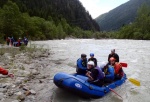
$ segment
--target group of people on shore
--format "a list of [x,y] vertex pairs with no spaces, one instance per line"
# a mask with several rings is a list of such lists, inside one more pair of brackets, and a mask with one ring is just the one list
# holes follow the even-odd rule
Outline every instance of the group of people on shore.
[[18,47],[22,45],[23,43],[26,47],[28,44],[28,40],[25,36],[24,39],[19,38],[18,40],[15,40],[14,37],[7,37],[6,40],[8,47],[10,45],[16,47]]
[[119,62],[119,58],[118,54],[115,53],[115,49],[113,49],[111,50],[111,54],[109,54],[108,58],[108,62],[103,62],[99,67],[97,64],[97,60],[98,59],[94,58],[94,53],[90,53],[90,57],[87,61],[87,55],[85,54],[81,54],[81,59],[80,57],[77,61],[77,66],[76,71],[78,74],[85,75],[88,77],[88,82],[89,82],[96,85],[101,86],[103,86],[105,84],[112,83],[113,81],[121,79],[123,77],[124,73],[122,69],[122,65]]

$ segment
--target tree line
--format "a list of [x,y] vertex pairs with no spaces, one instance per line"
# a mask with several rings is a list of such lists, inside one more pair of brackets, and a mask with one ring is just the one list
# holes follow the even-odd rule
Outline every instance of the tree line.
[[128,25],[126,25],[119,30],[113,37],[121,39],[130,39],[145,40],[150,40],[150,6],[146,5],[148,4],[144,4],[139,8],[138,13],[136,19],[136,20]]
[[91,30],[84,30],[77,26],[71,26],[67,21],[65,18],[61,17],[58,22],[58,18],[57,21],[57,22],[52,18],[54,17],[49,16],[45,19],[37,16],[30,16],[29,13],[22,13],[16,3],[11,1],[8,1],[8,2],[4,4],[2,8],[0,8],[0,34],[2,35],[1,38],[10,36],[9,37],[13,36],[15,38],[23,37],[27,37],[33,40],[42,40],[59,39],[63,39],[66,37],[75,36],[73,37],[82,38],[91,38],[95,36],[100,36],[95,31]]

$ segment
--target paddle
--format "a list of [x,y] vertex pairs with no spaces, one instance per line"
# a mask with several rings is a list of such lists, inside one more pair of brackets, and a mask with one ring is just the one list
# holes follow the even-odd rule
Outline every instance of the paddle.
[[123,99],[118,93],[113,90],[114,89],[109,88],[110,90],[118,96]]
[[[137,86],[140,86],[140,81],[137,80],[132,78],[128,78],[129,81],[133,84]],[[128,64],[126,63],[121,62],[119,63],[123,66],[121,67],[126,67],[127,69]]]
[[132,78],[128,78],[129,81],[133,84],[137,86],[140,86],[140,81],[137,80]]
[[128,64],[126,63],[120,62],[120,63],[122,66],[123,67],[127,68]]

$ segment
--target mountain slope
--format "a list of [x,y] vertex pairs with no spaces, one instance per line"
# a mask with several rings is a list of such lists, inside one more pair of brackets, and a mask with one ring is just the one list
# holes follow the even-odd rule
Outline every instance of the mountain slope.
[[[63,18],[65,18],[70,25],[73,26],[77,26],[85,30],[89,30],[98,31],[100,30],[98,25],[95,20],[93,20],[89,13],[88,13],[80,2],[79,0],[12,0],[13,2],[17,2],[16,3],[19,7],[22,12],[27,12],[31,15],[29,16],[36,16],[41,17],[47,19],[53,19],[56,23],[57,24]],[[8,0],[1,0],[0,6],[4,5]]]
[[123,4],[107,13],[104,14],[99,16],[99,17],[96,18],[96,20],[100,27],[102,31],[108,31],[117,30],[121,27],[134,21],[136,17],[137,13],[137,11],[142,4],[145,3],[149,5],[150,5],[150,0],[131,0],[127,2],[128,3]]

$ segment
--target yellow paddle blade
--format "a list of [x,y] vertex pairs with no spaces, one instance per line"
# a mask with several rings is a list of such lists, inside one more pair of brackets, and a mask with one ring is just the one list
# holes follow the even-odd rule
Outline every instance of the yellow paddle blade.
[[133,84],[137,86],[140,86],[140,82],[138,80],[131,78],[127,79]]

